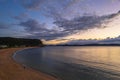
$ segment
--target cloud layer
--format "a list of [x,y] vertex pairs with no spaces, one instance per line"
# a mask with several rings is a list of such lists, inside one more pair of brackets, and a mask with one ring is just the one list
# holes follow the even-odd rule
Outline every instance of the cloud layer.
[[[26,31],[24,32],[30,35],[24,35],[25,37],[32,38],[36,38],[50,40],[62,38],[73,34],[79,33],[82,31],[84,31],[95,28],[102,28],[109,27],[107,24],[113,21],[114,18],[120,18],[120,11],[119,11],[115,13],[108,14],[99,16],[93,13],[88,13],[92,11],[89,6],[90,6],[89,3],[91,4],[95,2],[96,2],[95,5],[94,6],[98,7],[96,4],[98,4],[99,0],[98,2],[89,0],[13,0],[14,3],[11,2],[11,9],[13,10],[13,14],[15,9],[16,13],[16,16],[12,17],[11,21],[6,21],[5,25],[4,23],[0,23],[0,29],[9,29],[9,26],[15,26],[15,31],[18,26],[20,30],[17,31]],[[12,22],[12,25],[6,24]],[[13,9],[15,6],[19,8],[17,9],[18,8]],[[12,6],[12,4],[13,4],[15,5]],[[112,1],[114,0],[109,0]],[[95,10],[98,11],[100,10]],[[7,11],[9,11],[8,9]],[[13,19],[14,17],[14,21]],[[18,10],[19,9],[21,10]],[[41,21],[43,22],[40,22]]]
[[70,20],[65,19],[60,17],[61,18],[56,20],[52,23],[55,24],[57,27],[57,29],[51,28],[53,29],[49,29],[45,23],[41,23],[36,20],[32,19],[28,19],[27,21],[20,22],[19,25],[25,28],[23,29],[32,35],[28,37],[47,39],[56,39],[62,37],[64,37],[75,33],[79,33],[80,31],[96,28],[103,28],[107,27],[106,24],[112,21],[112,20],[120,15],[120,11],[118,12],[113,14],[102,16],[90,15],[77,17]]
[[11,26],[11,24],[0,23],[0,29],[9,29]]
[[119,36],[115,38],[109,38],[109,37],[103,40],[72,40],[65,43],[63,44],[74,45],[80,45],[93,44],[120,44],[120,36]]

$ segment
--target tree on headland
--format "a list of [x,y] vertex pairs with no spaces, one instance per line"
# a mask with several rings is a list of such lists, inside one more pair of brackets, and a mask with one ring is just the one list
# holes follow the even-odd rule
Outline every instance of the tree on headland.
[[18,47],[25,46],[25,47],[32,46],[43,46],[42,41],[38,39],[30,39],[18,38],[4,37],[0,37],[0,46],[14,47]]

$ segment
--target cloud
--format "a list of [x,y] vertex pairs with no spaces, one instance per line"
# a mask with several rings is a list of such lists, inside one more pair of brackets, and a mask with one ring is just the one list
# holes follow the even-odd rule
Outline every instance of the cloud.
[[36,10],[40,9],[40,7],[45,0],[21,0],[21,4],[24,8],[32,10]]
[[[56,0],[21,0],[21,2],[20,2],[23,7],[27,9],[35,10],[42,9],[40,7],[44,8],[42,7],[45,6],[43,7],[47,6],[51,7],[50,6],[52,7],[57,4],[60,4],[64,1],[64,2],[68,0],[61,0],[62,1]],[[54,4],[54,5],[53,6],[53,4]]]
[[57,32],[51,33],[52,31],[44,33],[38,33],[27,36],[25,37],[32,38],[36,38],[48,40],[52,40],[62,37],[67,36],[67,33],[66,35],[63,31],[63,33],[61,32]]
[[0,23],[0,29],[6,29],[10,28],[11,24],[4,23]]
[[25,20],[29,18],[29,15],[25,13],[23,13],[17,16],[12,17],[17,20]]
[[91,44],[95,44],[99,42],[98,40],[72,40],[67,42],[64,44],[75,45],[80,45]]
[[[25,1],[27,0],[22,0],[21,3],[21,4],[25,9],[32,10],[36,10],[42,12],[45,17],[50,17],[54,19],[53,25],[57,26],[59,30],[60,29],[63,29],[60,31],[58,31],[54,29],[48,29],[47,26],[47,22],[45,23],[41,23],[36,20],[30,19],[26,21],[21,21],[19,25],[24,27],[24,30],[31,34],[29,37],[38,38],[50,39],[54,39],[67,36],[72,34],[79,33],[81,31],[96,28],[104,28],[108,26],[106,24],[112,21],[113,18],[117,17],[120,13],[120,11],[116,13],[113,14],[100,16],[88,14],[86,15],[80,14],[81,10],[84,11],[84,10],[88,10],[88,7],[86,3],[83,4],[81,3],[85,1],[83,0],[33,0]],[[17,19],[24,19],[24,15],[20,15],[15,17]],[[52,25],[51,27],[53,27]]]
[[83,39],[77,40],[71,40],[63,44],[74,45],[79,45],[92,44],[120,44],[120,36],[117,37],[113,38],[107,38],[103,40],[81,40]]
[[41,24],[36,20],[32,19],[28,19],[27,21],[22,22],[21,21],[19,25],[24,27],[25,30],[30,33],[37,33],[38,31],[43,32],[47,30],[46,28],[45,30],[45,24],[43,24],[45,23]]
[[106,44],[120,44],[120,36],[113,38],[109,38],[109,37],[105,39],[100,41],[99,43]]
[[120,1],[120,0],[110,0],[113,2]]
[[21,21],[19,24],[19,25],[24,27],[24,29],[26,32],[32,34],[28,36],[25,37],[33,38],[37,38],[49,40],[56,39],[71,35],[72,34],[79,33],[80,31],[96,28],[102,28],[107,27],[104,25],[110,22],[115,18],[120,15],[120,11],[118,12],[113,14],[101,16],[96,16],[92,15],[82,16],[69,20],[63,18],[57,19],[56,20],[54,23],[57,27],[57,29],[51,28],[53,29],[49,29],[45,23],[41,23],[34,19],[29,19],[26,21]]
[[[71,18],[79,14],[80,15],[81,10],[83,11],[87,9],[86,7],[88,7],[84,4],[82,4],[82,1],[84,0],[21,0],[20,2],[21,6],[28,10],[42,11],[40,12],[44,14],[42,15],[48,16],[54,18],[56,18],[58,16],[69,18],[71,17]],[[77,6],[75,5],[76,3],[77,5]]]
[[67,35],[67,33],[62,31],[63,30],[49,29],[47,28],[45,23],[41,23],[36,20],[32,19],[28,19],[27,21],[21,22],[17,25],[19,25],[23,27],[26,32],[32,34],[28,36],[25,37],[34,38],[48,39],[54,39],[59,37],[63,37],[63,36]]
[[64,30],[64,31],[68,32],[72,32],[73,33],[77,31],[81,31],[95,28],[102,28],[107,27],[105,25],[110,22],[112,21],[112,19],[120,15],[120,11],[118,11],[118,12],[113,14],[101,16],[91,15],[77,17],[70,20],[64,19],[60,19],[55,21],[54,24],[56,24],[58,26],[63,28]]
[[[53,18],[57,18],[58,16],[63,18],[63,17],[68,19],[72,19],[73,18],[84,14],[85,13],[89,13],[94,14],[94,11],[92,7],[86,2],[91,2],[88,0],[89,1],[81,0],[21,0],[19,1],[21,5],[21,6],[28,10],[33,10],[40,11],[45,17],[46,15]],[[109,0],[112,1],[114,0]]]

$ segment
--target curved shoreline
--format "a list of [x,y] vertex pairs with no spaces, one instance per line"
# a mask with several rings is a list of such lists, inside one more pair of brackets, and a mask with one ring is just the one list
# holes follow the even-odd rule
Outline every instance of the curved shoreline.
[[[39,70],[39,68],[29,67],[29,64],[28,67],[29,68],[30,68],[37,71],[37,70],[44,73],[46,73],[51,76],[55,77],[57,79],[62,78],[60,79],[67,80],[72,80],[72,78],[73,76],[72,77],[68,76],[69,75],[70,75],[74,75],[74,79],[77,80],[79,79],[90,80],[90,78],[98,80],[103,80],[101,79],[106,80],[112,79],[110,80],[114,79],[112,80],[119,80],[119,78],[120,80],[119,75],[116,74],[111,72],[108,70],[108,71],[104,69],[99,69],[99,68],[97,69],[96,67],[92,67],[85,65],[79,65],[72,63],[74,64],[70,63],[72,64],[56,61],[57,62],[53,61],[56,62],[52,64],[54,64],[58,63],[58,65],[53,65],[57,67],[56,68],[54,67],[55,69],[52,70],[52,68],[48,68],[52,66],[42,64],[42,65],[40,63],[40,66],[42,66],[41,69]],[[33,62],[34,63],[33,64],[38,61],[40,60],[37,59],[37,61],[34,61],[33,60],[34,60],[34,58],[30,58],[31,61],[32,59]],[[58,72],[50,72],[50,73],[48,72],[49,70],[56,71],[58,70]],[[30,54],[27,54],[25,58],[23,58],[24,59],[22,60],[27,59],[27,58]],[[33,53],[38,50],[33,51],[35,50],[28,52],[25,53],[29,53],[33,52]],[[40,58],[36,56],[35,55],[35,60],[36,58]],[[26,67],[27,67],[26,65],[22,65]],[[49,66],[45,68],[44,68],[45,66]],[[88,76],[88,78],[84,77],[87,76]],[[71,73],[73,74],[69,74],[67,73]],[[61,74],[63,75],[61,78]],[[21,55],[21,52],[17,52],[20,53]],[[21,59],[23,57],[19,58]],[[66,73],[68,74],[68,75],[67,76]],[[53,75],[56,74],[55,76]],[[29,61],[29,57],[28,59]],[[24,55],[24,52],[23,53]],[[19,64],[19,61],[18,62]],[[60,65],[62,66],[59,66]],[[97,76],[94,76],[95,75]]]
[[29,67],[25,68],[20,64],[13,60],[15,59],[11,58],[14,56],[12,55],[18,51],[23,51],[21,50],[32,48],[31,47],[27,48],[15,48],[1,49],[0,52],[0,80],[59,80],[51,76],[39,71],[39,72],[30,68]]

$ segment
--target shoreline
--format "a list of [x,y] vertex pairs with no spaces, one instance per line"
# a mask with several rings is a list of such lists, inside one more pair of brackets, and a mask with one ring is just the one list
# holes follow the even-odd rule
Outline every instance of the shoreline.
[[34,70],[28,67],[24,68],[25,67],[15,61],[13,58],[13,55],[18,51],[25,50],[23,49],[35,48],[33,47],[28,47],[26,48],[14,48],[0,49],[0,80],[59,80],[55,78],[56,77],[51,76],[39,71]]

